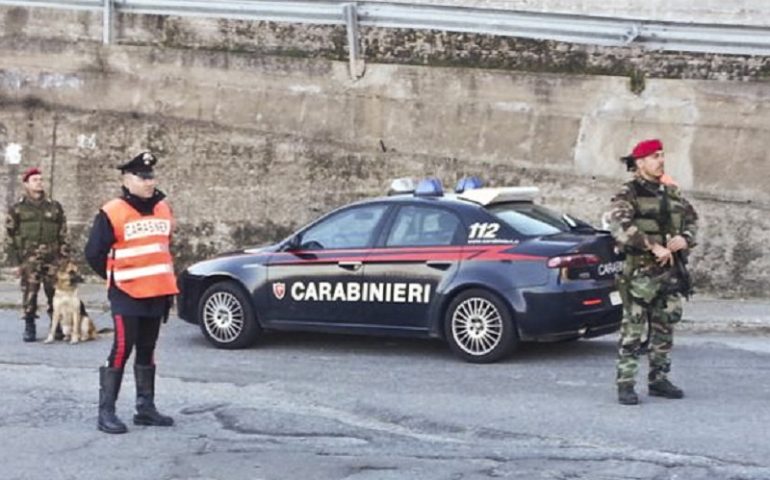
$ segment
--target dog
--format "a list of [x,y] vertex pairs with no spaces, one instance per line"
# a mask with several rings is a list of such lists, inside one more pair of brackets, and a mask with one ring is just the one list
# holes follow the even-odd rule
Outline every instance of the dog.
[[97,339],[97,331],[93,322],[86,313],[84,306],[77,293],[77,285],[83,282],[83,277],[79,274],[77,265],[70,260],[62,261],[56,272],[55,294],[53,300],[53,311],[50,328],[45,343],[50,343],[54,341],[57,326],[61,326],[65,341],[69,340],[72,345],[81,341]]

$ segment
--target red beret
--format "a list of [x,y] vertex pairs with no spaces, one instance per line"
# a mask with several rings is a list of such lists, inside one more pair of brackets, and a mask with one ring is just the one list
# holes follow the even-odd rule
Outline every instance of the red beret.
[[634,148],[631,155],[635,159],[643,158],[648,156],[658,151],[664,149],[661,141],[657,139],[651,139],[639,142]]
[[33,175],[40,175],[43,173],[42,172],[39,168],[35,167],[29,167],[23,174],[22,178],[23,182],[27,182],[28,178]]

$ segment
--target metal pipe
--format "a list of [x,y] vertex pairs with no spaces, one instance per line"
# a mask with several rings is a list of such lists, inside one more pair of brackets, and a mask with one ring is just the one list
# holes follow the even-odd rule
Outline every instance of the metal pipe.
[[343,6],[343,11],[346,23],[347,33],[347,38],[349,49],[349,72],[352,79],[357,79],[363,76],[364,68],[363,59],[360,52],[358,17],[356,4],[348,4]]
[[113,0],[104,0],[103,11],[102,18],[103,16],[103,44],[107,45],[111,43],[112,37],[113,25]]

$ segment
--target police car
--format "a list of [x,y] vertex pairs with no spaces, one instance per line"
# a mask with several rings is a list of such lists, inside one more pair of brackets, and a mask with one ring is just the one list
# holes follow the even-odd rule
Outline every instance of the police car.
[[229,349],[246,348],[262,338],[266,330],[313,331],[442,338],[463,360],[480,363],[494,362],[514,351],[521,341],[555,341],[599,336],[618,330],[623,309],[613,278],[624,265],[609,234],[572,217],[557,213],[534,202],[539,190],[534,187],[483,188],[476,177],[462,179],[453,193],[444,192],[439,180],[431,177],[416,184],[403,180],[394,182],[392,195],[354,203],[331,212],[275,245],[236,252],[194,264],[180,275],[179,317],[199,326],[204,336],[216,347]]

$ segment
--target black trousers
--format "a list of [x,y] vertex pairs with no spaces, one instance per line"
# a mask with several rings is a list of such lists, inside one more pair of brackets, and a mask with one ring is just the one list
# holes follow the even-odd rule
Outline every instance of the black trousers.
[[154,353],[160,329],[161,317],[127,316],[113,313],[114,331],[115,331],[113,344],[108,359],[109,368],[123,369],[134,348],[136,349],[135,365],[154,366]]

